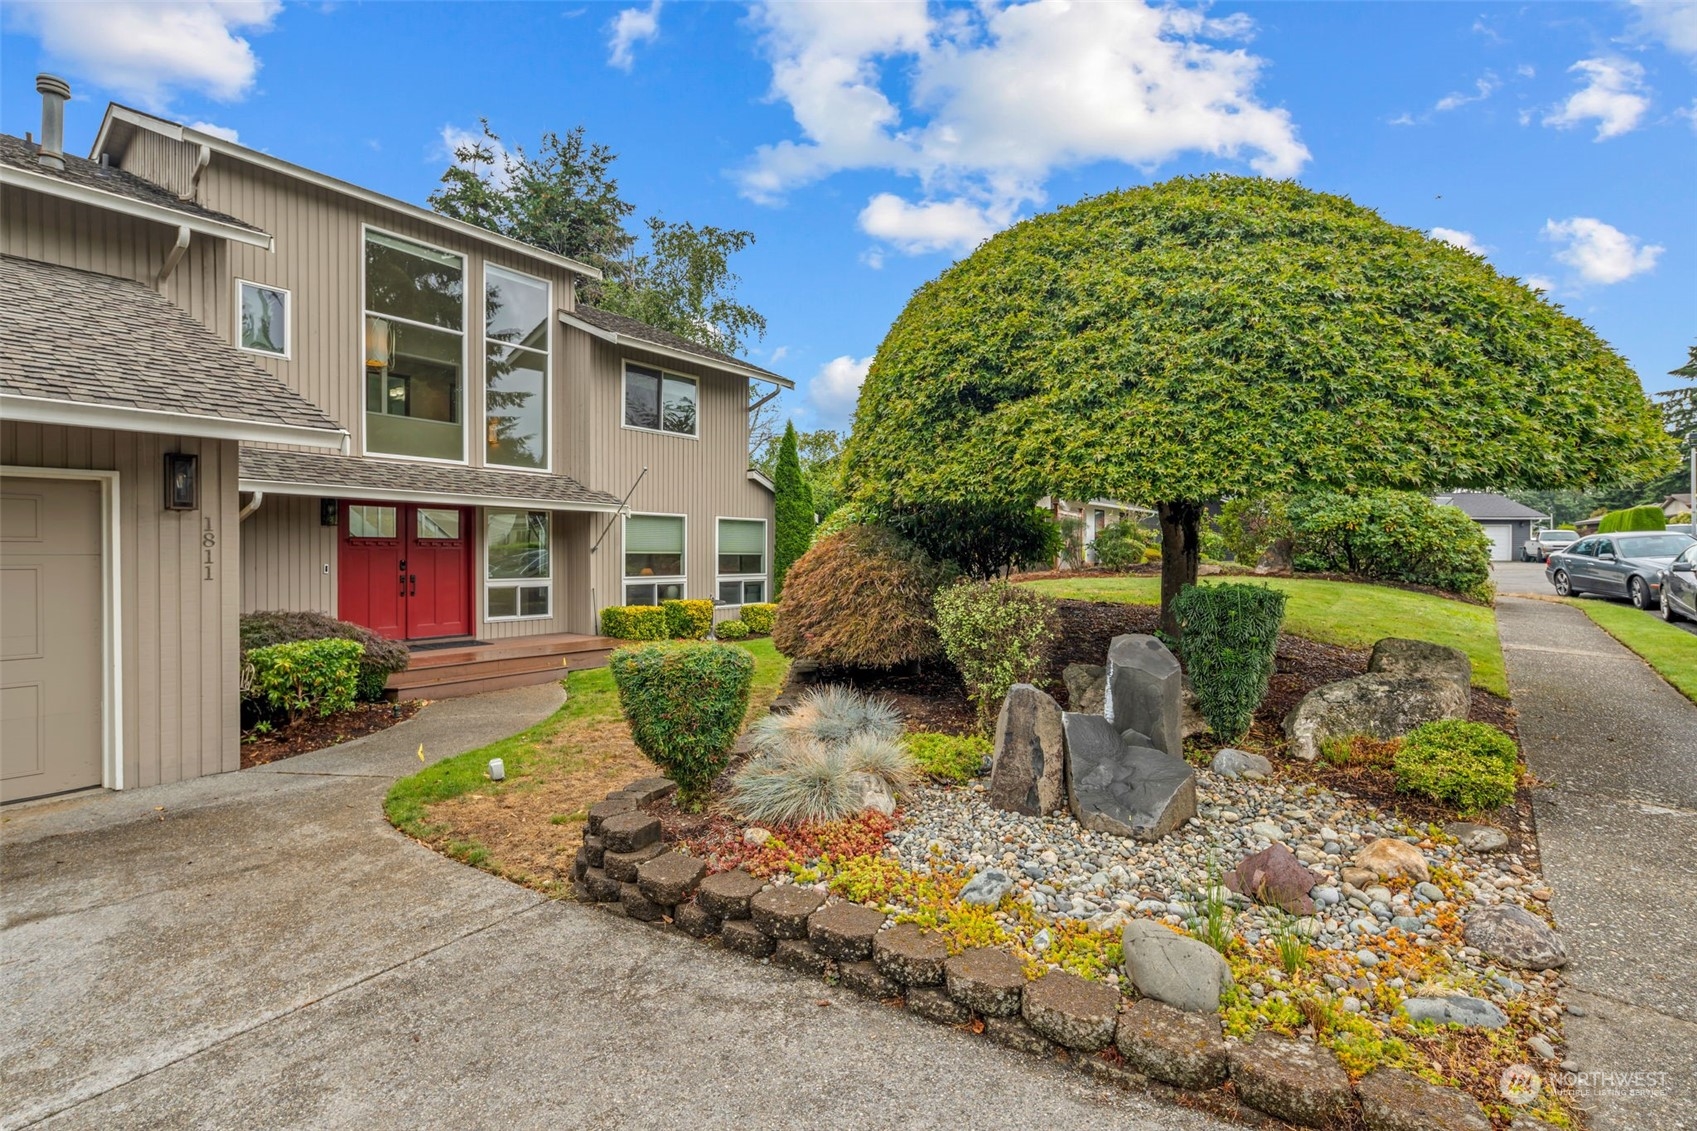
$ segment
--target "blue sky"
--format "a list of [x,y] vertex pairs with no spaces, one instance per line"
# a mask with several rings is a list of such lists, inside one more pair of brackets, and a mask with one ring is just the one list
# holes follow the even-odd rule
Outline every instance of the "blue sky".
[[784,405],[801,427],[846,426],[863,368],[913,290],[993,231],[1030,214],[1110,189],[1211,169],[1295,177],[1312,188],[1345,194],[1394,221],[1478,248],[1503,272],[1536,282],[1623,352],[1652,391],[1678,383],[1665,375],[1697,337],[1697,2],[1549,4],[1301,3],[1150,7],[1140,3],[825,4],[573,3],[28,3],[6,4],[0,129],[16,135],[39,127],[29,75],[48,68],[72,81],[68,144],[85,152],[109,98],[233,132],[243,144],[421,204],[449,159],[447,141],[485,117],[512,144],[578,125],[620,154],[615,171],[638,213],[753,230],[759,242],[737,260],[744,298],[769,318],[769,333],[749,356],[799,381]]

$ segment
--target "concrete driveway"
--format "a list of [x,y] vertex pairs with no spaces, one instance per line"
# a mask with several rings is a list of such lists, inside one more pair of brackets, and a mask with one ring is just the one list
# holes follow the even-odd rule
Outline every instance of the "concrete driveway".
[[1228,1125],[1091,1081],[809,981],[571,903],[559,903],[433,854],[390,829],[378,809],[389,781],[415,767],[418,742],[432,759],[475,747],[548,715],[561,699],[552,686],[436,703],[408,723],[342,748],[256,770],[137,792],[7,811],[0,829],[0,1011],[0,1127],[254,1127],[723,1127],[1152,1128],[1195,1131]]

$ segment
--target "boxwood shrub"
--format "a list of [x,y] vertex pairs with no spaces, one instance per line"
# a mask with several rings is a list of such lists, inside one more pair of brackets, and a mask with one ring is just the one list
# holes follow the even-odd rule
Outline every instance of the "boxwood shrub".
[[666,635],[673,639],[704,639],[712,628],[714,604],[711,600],[701,599],[674,600],[663,600],[660,607],[664,610],[666,619]]
[[741,619],[747,626],[752,635],[769,635],[772,631],[778,606],[773,603],[753,603],[741,605]]
[[268,708],[285,716],[291,725],[310,715],[327,716],[346,709],[354,703],[360,681],[360,664],[365,647],[356,641],[337,639],[319,639],[272,645],[251,650],[245,657],[252,668],[252,687],[258,699]]
[[1421,725],[1410,732],[1395,755],[1394,770],[1398,788],[1451,804],[1463,815],[1493,810],[1512,800],[1519,775],[1516,744],[1505,733],[1490,725],[1459,720],[1444,720]]
[[714,629],[715,636],[722,640],[739,640],[747,638],[750,634],[749,626],[741,619],[731,619],[719,623]]
[[1217,584],[1185,587],[1173,604],[1181,629],[1181,644],[1186,670],[1201,713],[1214,737],[1224,744],[1234,742],[1249,730],[1254,712],[1266,694],[1273,670],[1277,637],[1283,620],[1286,594],[1269,586],[1244,584]]
[[384,637],[365,627],[318,612],[276,610],[242,614],[239,624],[240,645],[246,661],[253,650],[272,645],[317,639],[342,639],[360,642],[364,650],[360,665],[357,697],[363,701],[377,701],[382,698],[389,675],[406,669],[411,655],[404,643]]
[[632,640],[654,641],[666,639],[668,635],[668,619],[666,611],[659,605],[649,606],[613,606],[603,609],[601,615],[601,635],[609,637]]
[[684,808],[699,809],[713,781],[728,765],[729,751],[746,713],[755,667],[752,654],[740,647],[693,641],[623,648],[613,654],[610,664],[621,706],[637,748],[679,786],[678,804]]

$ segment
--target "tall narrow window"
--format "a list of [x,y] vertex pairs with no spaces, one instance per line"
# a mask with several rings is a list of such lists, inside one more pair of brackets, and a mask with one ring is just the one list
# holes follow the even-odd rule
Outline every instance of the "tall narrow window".
[[654,605],[663,600],[683,598],[686,584],[685,557],[685,524],[683,516],[649,515],[629,515],[625,524],[625,603],[632,605]]
[[464,387],[464,263],[462,257],[368,229],[365,242],[366,451],[370,452],[457,461],[465,460],[463,413]]
[[485,402],[486,461],[493,465],[540,469],[548,466],[548,394],[550,322],[549,318],[550,290],[547,282],[491,265],[485,272]]
[[662,372],[627,362],[625,373],[624,422],[629,427],[693,437],[697,435],[697,384],[694,379]]
[[487,514],[486,558],[486,619],[493,620],[546,617],[551,615],[551,562],[550,517],[546,511],[490,510]]
[[719,519],[717,535],[717,594],[720,604],[733,605],[764,602],[766,595],[766,558],[767,530],[765,520]]

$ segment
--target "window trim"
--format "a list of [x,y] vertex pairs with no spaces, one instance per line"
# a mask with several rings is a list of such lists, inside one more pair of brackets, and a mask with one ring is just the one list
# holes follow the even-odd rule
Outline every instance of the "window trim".
[[[688,572],[690,557],[688,548],[689,536],[689,516],[684,513],[626,511],[621,517],[620,530],[620,557],[621,569],[620,606],[628,604],[626,592],[630,584],[661,584],[677,583],[687,599],[688,591]],[[660,517],[681,519],[683,527],[681,562],[684,571],[679,575],[667,575],[629,576],[625,574],[628,556],[628,520],[632,517]],[[659,603],[658,593],[656,595],[656,608]]]
[[[529,621],[553,620],[555,616],[555,572],[553,568],[556,556],[554,512],[543,508],[516,506],[480,507],[479,539],[480,545],[478,569],[481,576],[482,610],[484,623],[500,624]],[[545,514],[548,526],[549,575],[545,578],[528,578],[494,579],[489,576],[489,518],[498,513],[530,514],[534,512]],[[548,612],[544,614],[493,615],[490,611],[489,595],[492,588],[517,589],[545,585],[548,595]],[[522,608],[522,596],[517,607]]]
[[366,317],[374,315],[446,333],[453,333],[445,328],[414,322],[401,316],[373,312],[367,307],[366,246],[371,232],[459,258],[463,277],[470,275],[470,256],[465,254],[369,223],[360,224],[358,332],[354,336],[355,371],[359,376],[361,407],[359,427],[361,455],[377,459],[456,466],[470,466],[470,431],[467,420],[470,404],[469,344],[471,336],[470,325],[472,312],[468,286],[462,296],[461,367],[460,411],[462,430],[462,451],[459,460],[374,451],[370,447],[366,419],[369,412],[364,333]]
[[[619,403],[621,428],[649,435],[659,435],[681,439],[699,440],[701,431],[701,378],[692,375],[639,360],[633,361],[629,358],[621,358],[621,381]],[[630,368],[632,364],[659,373],[663,378],[670,377],[690,382],[696,389],[696,404],[695,427],[693,433],[678,433],[661,428],[652,429],[630,424],[626,419],[626,392]]]
[[[551,279],[526,273],[485,259],[483,263],[484,304],[482,328],[479,332],[482,347],[483,367],[478,384],[479,417],[483,425],[484,448],[483,465],[505,471],[542,475],[551,475],[554,459],[554,357],[554,333],[556,321],[552,313],[554,309],[554,285]],[[541,352],[525,346],[509,347],[543,354],[545,360],[543,369],[545,402],[544,412],[545,450],[543,466],[534,468],[495,462],[489,458],[487,438],[488,416],[488,371],[487,298],[488,280],[492,269],[527,280],[541,283],[546,289],[545,309],[550,312],[545,318],[547,349]]]
[[[716,515],[714,520],[715,534],[715,551],[714,555],[715,573],[714,600],[717,607],[740,607],[748,602],[739,601],[733,605],[720,603],[718,596],[721,584],[728,581],[742,582],[756,580],[763,581],[765,598],[770,598],[772,586],[771,574],[772,558],[772,523],[763,517],[728,515]],[[724,575],[718,572],[721,531],[720,524],[724,521],[758,522],[762,525],[764,533],[762,557],[766,568],[764,573],[758,574],[733,573]]]
[[[292,360],[293,318],[292,290],[286,287],[239,277],[235,279],[235,301],[233,339],[238,350],[258,356],[282,360]],[[242,296],[244,287],[253,287],[280,293],[284,296],[284,348],[282,353],[245,346],[242,340]]]

